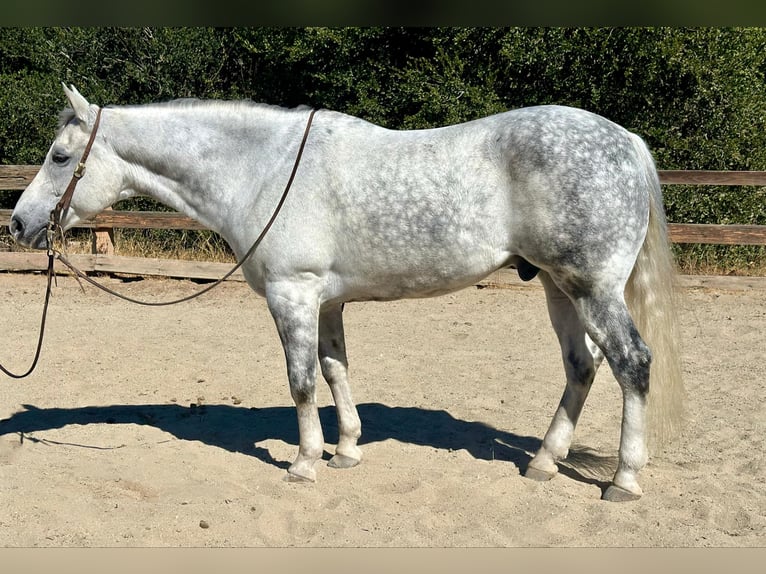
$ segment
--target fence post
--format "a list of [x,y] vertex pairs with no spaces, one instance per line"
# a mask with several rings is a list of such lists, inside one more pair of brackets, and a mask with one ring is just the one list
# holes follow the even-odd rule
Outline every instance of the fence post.
[[[94,254],[99,254],[112,256],[115,252],[114,239],[114,227],[96,227],[92,236],[91,252]],[[110,206],[108,210],[112,209]]]

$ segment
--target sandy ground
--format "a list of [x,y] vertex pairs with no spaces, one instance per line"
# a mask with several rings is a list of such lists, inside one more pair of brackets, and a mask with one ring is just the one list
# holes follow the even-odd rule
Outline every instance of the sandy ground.
[[[233,282],[188,304],[165,308],[136,307],[64,277],[54,291],[41,363],[32,377],[18,382],[0,374],[0,546],[9,547],[254,547],[509,547],[547,546],[750,547],[766,545],[766,467],[764,463],[766,291],[687,290],[680,310],[689,419],[681,438],[654,456],[642,473],[643,499],[632,503],[606,503],[599,499],[614,467],[621,407],[618,387],[606,365],[599,373],[575,438],[579,450],[591,449],[590,464],[569,462],[551,482],[537,483],[521,476],[548,425],[563,388],[563,372],[540,286],[472,289],[437,299],[348,305],[345,313],[352,385],[363,423],[364,463],[350,470],[336,470],[319,463],[317,484],[294,484],[281,480],[297,451],[296,417],[287,387],[282,350],[264,302],[242,284]],[[34,347],[45,284],[41,275],[0,273],[1,363],[16,370],[27,369]],[[165,299],[200,289],[190,281],[150,279],[127,282],[111,277],[106,283],[134,296]],[[326,384],[318,390],[328,460],[337,437],[335,416]]]

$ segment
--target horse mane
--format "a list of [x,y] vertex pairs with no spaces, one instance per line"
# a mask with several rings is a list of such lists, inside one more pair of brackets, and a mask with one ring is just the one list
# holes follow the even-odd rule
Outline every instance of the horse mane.
[[277,111],[297,111],[310,110],[310,107],[302,104],[292,108],[288,108],[278,105],[256,102],[249,99],[230,100],[222,99],[206,99],[190,97],[180,98],[165,101],[142,104],[135,104],[120,106],[127,108],[133,107],[182,108],[204,108],[209,109],[213,108],[230,109],[239,107]]
[[[303,104],[290,108],[277,105],[256,102],[250,99],[232,100],[200,99],[200,98],[187,97],[174,99],[162,102],[154,102],[142,104],[114,105],[103,106],[106,108],[115,107],[133,108],[142,107],[190,108],[201,107],[207,108],[216,107],[230,109],[234,107],[246,107],[256,109],[275,111],[309,111],[311,107]],[[62,129],[76,118],[74,110],[70,107],[66,107],[59,113],[57,126],[58,130]]]

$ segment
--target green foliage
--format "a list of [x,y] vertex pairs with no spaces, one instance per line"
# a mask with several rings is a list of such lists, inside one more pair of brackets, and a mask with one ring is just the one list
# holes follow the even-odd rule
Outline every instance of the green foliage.
[[[573,105],[595,111],[640,134],[652,148],[660,169],[766,170],[766,29],[756,28],[260,28],[0,28],[0,163],[40,164],[54,133],[57,114],[65,102],[59,82],[73,83],[92,101],[102,104],[142,103],[184,97],[217,98],[246,98],[290,107],[303,104],[346,112],[391,128],[424,128],[465,121],[515,107],[549,103]],[[766,206],[762,188],[689,188],[666,186],[666,203],[669,219],[676,222],[766,224]],[[0,194],[0,207],[10,207],[18,194]]]

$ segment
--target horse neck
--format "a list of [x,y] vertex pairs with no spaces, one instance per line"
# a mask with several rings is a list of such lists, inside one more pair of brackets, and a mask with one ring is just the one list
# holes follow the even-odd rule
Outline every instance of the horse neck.
[[196,220],[219,233],[232,224],[231,218],[252,212],[271,172],[280,169],[285,157],[292,156],[284,150],[294,142],[297,148],[299,137],[292,134],[301,130],[301,115],[254,105],[215,103],[207,105],[201,103],[193,106],[153,105],[118,108],[114,123],[113,146],[116,152],[128,165],[126,186],[139,195],[146,195]]

